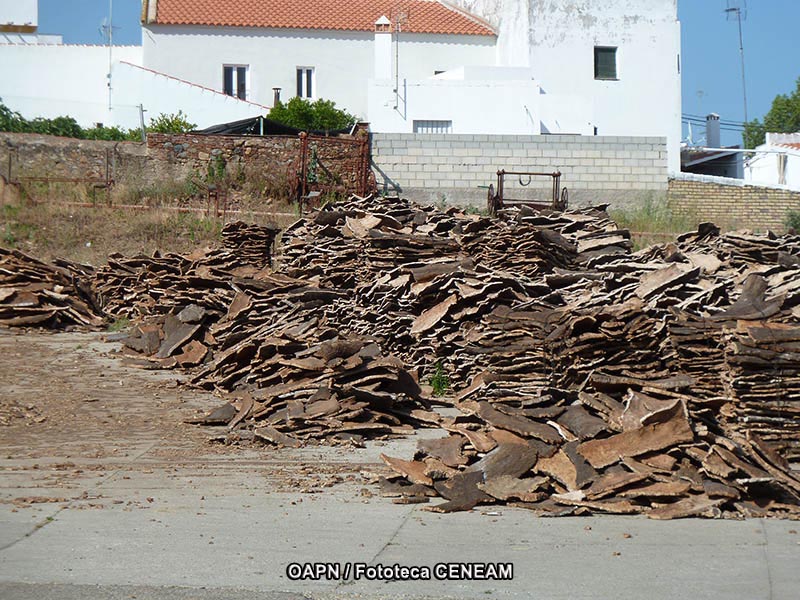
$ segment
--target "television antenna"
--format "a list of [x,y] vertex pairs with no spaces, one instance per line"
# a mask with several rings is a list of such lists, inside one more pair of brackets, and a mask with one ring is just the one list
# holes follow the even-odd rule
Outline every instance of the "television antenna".
[[745,70],[745,59],[743,41],[742,21],[747,19],[747,0],[727,0],[727,7],[725,11],[728,21],[736,20],[738,23],[742,79],[744,110],[744,122],[748,122],[747,98]]
[[392,15],[391,19],[395,29],[395,108],[396,110],[399,105],[399,99],[400,95],[399,88],[399,46],[400,36],[404,26],[408,25],[409,14],[408,10],[402,7],[398,7],[392,11]]
[[111,79],[112,75],[113,53],[113,36],[114,30],[119,28],[113,26],[113,0],[109,0],[109,4],[108,17],[103,19],[99,31],[106,41],[108,46],[108,71],[107,75],[108,95],[108,108],[110,112],[113,109],[112,96],[112,83]]

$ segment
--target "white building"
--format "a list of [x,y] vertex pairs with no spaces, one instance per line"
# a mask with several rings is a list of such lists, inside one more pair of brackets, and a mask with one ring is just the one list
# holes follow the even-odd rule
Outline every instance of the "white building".
[[455,0],[460,6],[487,19],[497,28],[499,35],[497,53],[499,65],[530,66],[532,74],[541,87],[541,133],[574,133],[619,136],[666,136],[668,141],[670,172],[680,171],[681,111],[681,85],[680,24],[677,17],[677,0]]
[[790,189],[800,191],[800,132],[791,134],[771,133],[766,133],[766,143],[757,147],[755,156],[747,159],[745,166],[745,180],[757,184],[786,186]]
[[[96,115],[90,121],[129,126],[137,125],[139,104],[151,115],[181,109],[200,127],[266,113],[278,87],[283,101],[295,96],[324,98],[370,122],[374,131],[397,132],[519,134],[560,134],[667,137],[670,171],[680,170],[680,25],[677,19],[677,0],[388,0],[238,0],[232,3],[215,0],[143,0],[142,46],[137,49],[116,49],[109,65],[101,64],[102,47],[85,51],[85,61],[65,46],[54,47],[79,64],[86,64],[84,77],[95,77],[99,83],[73,87],[61,60],[39,55],[20,44],[0,44],[0,95],[8,105],[28,116],[46,116],[82,101],[96,108],[75,113]],[[28,86],[43,90],[37,103],[15,97]],[[0,8],[35,4],[35,0],[0,0]],[[69,103],[57,108],[56,98],[62,94]]]
[[36,0],[0,0],[0,43],[9,44],[61,43],[61,35],[43,35],[38,32],[38,5]]
[[[337,105],[364,119],[369,119],[367,83],[377,71],[391,81],[399,70],[400,78],[419,80],[465,65],[496,65],[496,36],[492,28],[474,17],[436,0],[356,0],[349,2],[338,0],[302,0],[268,3],[270,10],[264,10],[264,3],[256,0],[223,3],[212,0],[144,0],[143,59],[146,67],[262,104],[272,104],[275,88],[280,88],[284,100],[296,95],[311,99],[322,98],[334,100]],[[375,23],[382,19],[387,31]]]

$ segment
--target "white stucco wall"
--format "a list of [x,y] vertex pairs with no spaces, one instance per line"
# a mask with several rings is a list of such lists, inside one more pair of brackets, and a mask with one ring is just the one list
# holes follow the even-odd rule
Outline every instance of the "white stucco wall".
[[[760,154],[748,160],[744,171],[744,178],[747,182],[766,185],[779,185],[779,176],[778,163],[780,154]],[[785,184],[789,189],[800,190],[800,151],[762,146],[756,149],[764,149],[781,150],[786,152]]]
[[[667,140],[670,172],[679,172],[681,128],[681,85],[678,65],[680,49],[680,24],[677,19],[677,0],[456,0],[457,4],[487,19],[500,29],[498,54],[502,64],[529,65],[546,95],[584,97],[592,108],[582,115],[570,115],[568,106],[556,101],[551,103],[560,111],[543,110],[542,131],[556,131],[560,128],[554,120],[581,122],[589,114],[600,135],[666,136]],[[617,46],[618,81],[599,81],[594,79],[594,46]],[[527,14],[527,28],[521,28],[520,10]]]
[[[108,84],[109,57],[108,48],[104,46],[62,45],[0,45],[0,97],[6,105],[30,119],[37,117],[52,118],[60,116],[72,116],[81,126],[92,126],[95,122],[112,123],[108,111]],[[141,62],[141,46],[115,46],[113,50],[113,60],[123,60],[135,63]]]
[[412,133],[415,120],[428,121],[452,121],[452,134],[471,134],[491,132],[497,134],[539,134],[539,87],[533,80],[475,79],[459,80],[435,79],[401,81],[401,94],[397,100],[394,91],[394,81],[380,80],[370,80],[368,110],[372,131],[383,132]]
[[[260,104],[272,105],[274,87],[282,88],[282,98],[285,102],[296,94],[296,67],[315,67],[315,96],[333,100],[341,107],[363,118],[367,117],[367,82],[374,74],[374,32],[347,32],[187,26],[148,25],[143,28],[144,66],[220,91],[223,85],[223,64],[249,65],[249,99]],[[423,79],[432,75],[437,70],[447,70],[463,64],[492,65],[496,62],[494,36],[445,36],[402,33],[399,44],[400,78]]]
[[161,114],[175,114],[181,109],[190,121],[201,129],[217,124],[263,115],[268,111],[266,107],[234,98],[213,90],[205,88],[131,64],[117,63],[113,69],[114,97],[119,99],[120,103],[114,106],[113,123],[126,128],[138,127],[140,120],[138,105],[140,102],[146,111],[145,122]]
[[162,113],[172,114],[182,110],[199,128],[265,114],[267,107],[241,101],[218,92],[141,68],[142,47],[114,46],[112,56],[112,110],[109,111],[108,81],[109,59],[108,46],[0,44],[0,97],[8,107],[22,114],[25,118],[71,116],[83,127],[90,127],[99,122],[109,126],[117,125],[126,128],[138,127],[140,123],[139,104],[144,105],[146,122]]
[[38,26],[38,0],[0,0],[0,26],[4,25],[23,26]]

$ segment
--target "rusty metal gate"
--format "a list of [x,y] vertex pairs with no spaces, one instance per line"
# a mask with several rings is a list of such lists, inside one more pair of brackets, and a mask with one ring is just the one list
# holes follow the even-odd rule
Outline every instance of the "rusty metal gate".
[[363,134],[350,137],[331,137],[301,133],[300,138],[301,142],[297,173],[297,199],[301,207],[313,203],[313,199],[323,196],[339,194],[343,195],[356,194],[360,196],[366,196],[374,185],[374,176],[370,168],[370,152],[369,137]]

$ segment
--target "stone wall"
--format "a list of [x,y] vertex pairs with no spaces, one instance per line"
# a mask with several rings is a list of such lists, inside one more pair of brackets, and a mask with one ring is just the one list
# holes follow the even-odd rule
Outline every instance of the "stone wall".
[[112,178],[119,173],[147,169],[147,150],[143,143],[84,140],[33,134],[0,133],[0,173],[6,180],[14,181],[21,177],[46,177],[68,179],[86,178],[105,181],[107,169]]
[[[252,180],[271,191],[288,193],[296,189],[301,162],[302,139],[297,136],[279,136],[261,137],[183,134],[178,135],[148,134],[146,143],[93,141],[37,135],[0,133],[0,173],[8,182],[27,177],[44,177],[64,179],[87,179],[104,181],[107,173],[120,186],[129,189],[152,189],[164,182],[182,182],[191,179],[202,181],[208,179],[209,174],[218,175],[224,170],[230,181]],[[360,145],[356,138],[332,138],[309,136],[307,151],[309,191],[322,186],[345,193],[356,190],[361,162]]]
[[[551,172],[559,169],[562,174],[562,185],[568,188],[571,205],[611,203],[617,206],[635,202],[645,197],[666,199],[667,181],[667,153],[665,137],[630,137],[546,135],[536,136],[423,134],[388,134],[374,133],[372,137],[372,155],[379,186],[400,191],[402,195],[422,201],[444,200],[455,203],[483,206],[486,201],[488,184],[495,183],[497,169]],[[528,178],[508,180],[509,195],[549,200],[550,179],[533,180],[525,187]]]
[[784,231],[787,213],[792,210],[800,212],[800,192],[790,190],[784,187],[770,187],[747,184],[741,180],[699,175],[683,174],[669,180],[668,203],[672,211],[678,214],[687,216],[700,222],[711,221],[727,229],[749,229],[759,231],[771,230]]

